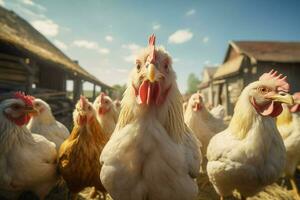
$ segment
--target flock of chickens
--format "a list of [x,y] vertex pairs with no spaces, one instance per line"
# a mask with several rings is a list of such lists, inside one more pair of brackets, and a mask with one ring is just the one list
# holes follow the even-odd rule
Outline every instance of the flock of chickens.
[[113,102],[110,97],[102,92],[93,103],[83,96],[78,100],[73,115],[74,126],[71,132],[53,117],[50,106],[44,101],[17,91],[12,98],[3,100],[0,104],[0,194],[17,193],[32,191],[42,200],[54,187],[63,183],[69,188],[71,199],[76,199],[78,193],[88,187],[93,187],[90,195],[93,199],[100,191],[103,199],[108,192],[114,200],[194,200],[201,189],[196,180],[200,173],[207,174],[210,182],[222,199],[237,191],[245,198],[254,195],[283,176],[289,178],[297,196],[297,187],[293,179],[295,171],[300,160],[300,93],[289,95],[289,85],[286,78],[273,71],[263,74],[259,79],[244,88],[235,107],[233,116],[229,124],[223,120],[224,110],[219,106],[210,111],[206,108],[200,93],[194,93],[184,105],[176,81],[176,75],[172,67],[172,59],[164,47],[155,47],[155,35],[149,37],[149,45],[141,52],[136,61],[136,65],[130,75],[128,87],[124,94],[121,105],[117,102]]

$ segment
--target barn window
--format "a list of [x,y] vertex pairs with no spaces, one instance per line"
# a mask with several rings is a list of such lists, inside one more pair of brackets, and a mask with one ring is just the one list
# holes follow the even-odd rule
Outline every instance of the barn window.
[[72,80],[67,80],[66,82],[67,96],[71,99],[73,99],[74,83],[74,81]]
[[253,66],[252,69],[252,74],[256,74],[257,72],[257,66]]
[[83,95],[89,98],[92,98],[93,96],[93,84],[89,82],[84,82],[83,85]]

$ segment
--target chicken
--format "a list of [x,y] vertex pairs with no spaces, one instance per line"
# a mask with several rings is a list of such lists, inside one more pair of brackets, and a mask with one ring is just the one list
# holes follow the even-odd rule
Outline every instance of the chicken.
[[182,107],[183,105],[183,112],[184,114],[187,108],[188,102],[183,102]]
[[215,118],[208,110],[205,106],[202,98],[200,93],[195,93],[190,97],[186,110],[184,114],[184,118],[185,122],[189,128],[191,128],[197,137],[200,141],[202,145],[202,151],[203,155],[206,155],[206,151],[208,144],[210,140],[216,133],[220,132],[226,128],[225,123],[224,125],[223,120]]
[[26,125],[30,119],[30,113],[34,113],[31,97],[27,96],[19,92],[14,94],[13,98],[2,101],[0,105],[0,176],[0,189],[3,190],[15,192],[26,191],[30,190],[40,197],[40,199],[44,199],[45,197],[58,181],[58,177],[56,171],[56,163],[57,153],[54,143],[49,141],[43,136],[31,133],[26,127]]
[[53,115],[50,106],[44,101],[40,99],[34,99],[33,102],[34,109],[37,110],[37,114],[34,114],[28,124],[27,127],[31,132],[37,133],[42,135],[48,139],[50,141],[54,142],[56,145],[56,149],[59,150],[59,148],[63,141],[68,138],[69,134],[70,134],[68,129],[61,123],[57,121],[56,120]]
[[294,175],[298,164],[300,160],[300,129],[300,92],[293,94],[293,96],[295,103],[290,109],[287,105],[283,105],[283,111],[277,118],[277,126],[280,133],[283,139],[286,150],[286,163],[284,173],[286,177],[290,178],[291,184],[296,195],[298,195],[298,192],[296,184],[294,180]]
[[84,97],[82,95],[76,105],[76,108],[73,113],[74,127],[68,139],[63,142],[59,150],[58,163],[59,170],[67,185],[70,190],[72,199],[75,199],[78,193],[87,187],[94,187],[105,195],[105,190],[99,178],[101,166],[98,160],[101,152],[108,139],[107,135],[103,131],[96,117],[96,112],[90,102]]
[[155,37],[153,34],[149,40],[149,47],[143,50],[137,60],[136,65],[131,74],[128,86],[124,94],[120,116],[117,126],[109,141],[103,150],[100,159],[103,164],[100,177],[105,187],[114,200],[140,200],[144,199],[153,200],[192,200],[196,198],[198,190],[197,185],[194,179],[198,175],[200,168],[201,152],[199,152],[199,143],[184,124],[182,106],[182,98],[177,86],[175,73],[172,68],[171,56],[161,47],[155,49]]
[[225,110],[224,106],[220,105],[219,105],[215,107],[213,107],[210,111],[210,112],[214,117],[218,119],[222,119],[223,120],[225,116]]
[[114,102],[115,107],[117,111],[118,116],[119,115],[121,108],[121,104],[120,100],[116,99]]
[[113,102],[109,96],[102,92],[95,100],[93,104],[93,106],[95,109],[97,113],[97,118],[104,132],[109,136],[111,135],[115,128],[118,118],[118,112]]
[[258,80],[245,87],[238,100],[235,107],[233,116],[228,128],[214,136],[210,141],[207,151],[208,164],[207,165],[207,170],[210,180],[218,194],[222,197],[229,196],[235,189],[240,192],[243,197],[251,196],[255,194],[267,185],[271,184],[279,178],[284,168],[285,162],[285,148],[279,132],[276,127],[274,118],[280,114],[282,110],[282,103],[293,104],[293,97],[285,92],[289,92],[289,85],[286,81],[286,77],[283,77],[272,70],[268,73],[263,74]]

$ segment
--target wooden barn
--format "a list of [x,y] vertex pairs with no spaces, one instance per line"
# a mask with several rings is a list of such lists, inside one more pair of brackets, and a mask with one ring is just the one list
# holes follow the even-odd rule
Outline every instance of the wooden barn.
[[235,104],[243,88],[250,83],[258,79],[260,75],[273,69],[288,76],[288,80],[291,85],[291,92],[300,91],[300,42],[281,42],[259,41],[234,41],[229,43],[229,45],[223,64],[218,69],[214,75],[213,80],[214,78],[213,84],[217,87],[216,93],[214,96],[214,105],[221,104],[225,107],[228,115],[232,115]]
[[[37,97],[47,100],[50,104],[56,117],[61,117],[70,116],[73,109],[73,105],[82,93],[82,86],[85,81],[94,84],[93,99],[96,94],[96,86],[101,87],[102,92],[111,88],[100,81],[81,67],[77,62],[72,60],[56,47],[40,33],[36,30],[26,21],[11,11],[5,9],[0,6],[0,96],[3,98],[12,91],[24,91]],[[73,82],[73,90],[72,99],[68,98],[66,89],[67,81]]]
[[216,72],[218,68],[216,67],[204,67],[203,71],[202,72],[202,81],[199,85],[198,87],[202,94],[205,102],[207,103],[207,106],[213,106],[214,104],[213,98],[215,93],[216,88],[214,87],[213,82],[213,77]]

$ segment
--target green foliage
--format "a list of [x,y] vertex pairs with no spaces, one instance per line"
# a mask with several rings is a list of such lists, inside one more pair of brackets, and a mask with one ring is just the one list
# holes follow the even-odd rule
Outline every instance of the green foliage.
[[200,83],[200,81],[194,73],[190,73],[192,74],[189,74],[187,82],[188,87],[186,93],[188,94],[192,94],[196,92],[197,92],[198,88],[198,86]]
[[116,84],[117,85],[113,85],[112,88],[113,88],[111,92],[112,93],[111,95],[114,99],[118,99],[121,100],[123,96],[123,94],[125,91],[127,87],[126,84],[122,85]]

